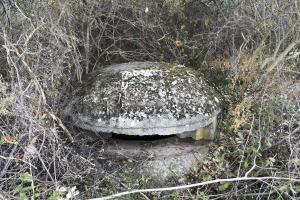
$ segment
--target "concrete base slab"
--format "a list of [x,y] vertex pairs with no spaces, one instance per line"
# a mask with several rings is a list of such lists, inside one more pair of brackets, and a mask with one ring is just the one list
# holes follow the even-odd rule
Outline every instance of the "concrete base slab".
[[191,138],[185,138],[181,139],[175,136],[171,137],[152,140],[128,140],[112,138],[105,143],[102,158],[102,162],[105,169],[109,170],[109,173],[120,174],[129,172],[138,177],[143,175],[149,177],[155,182],[163,183],[172,178],[179,180],[183,180],[181,179],[202,161],[204,156],[207,154],[210,142],[203,140],[198,141]]

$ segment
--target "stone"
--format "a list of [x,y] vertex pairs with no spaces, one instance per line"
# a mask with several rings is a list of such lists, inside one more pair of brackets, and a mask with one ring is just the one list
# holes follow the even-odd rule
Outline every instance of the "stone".
[[147,135],[177,135],[181,138],[187,137],[191,137],[195,139],[213,139],[217,121],[217,116],[220,111],[220,103],[213,88],[209,86],[201,76],[197,75],[197,72],[182,65],[154,62],[128,62],[130,63],[112,65],[95,71],[87,75],[80,85],[74,92],[69,104],[64,111],[64,114],[69,117],[75,126],[102,134],[114,133],[119,134],[144,136]]
[[139,179],[141,175],[151,178],[151,184],[160,185],[168,184],[174,180],[177,182],[181,180],[184,181],[184,176],[193,169],[197,170],[197,167],[207,153],[209,148],[210,143],[202,140],[200,141],[193,140],[189,138],[181,139],[174,137],[168,137],[163,139],[150,141],[136,140],[131,140],[111,139],[106,142],[103,148],[100,161],[103,165],[103,167],[110,174],[114,173],[115,176],[120,177],[127,173],[135,180]]

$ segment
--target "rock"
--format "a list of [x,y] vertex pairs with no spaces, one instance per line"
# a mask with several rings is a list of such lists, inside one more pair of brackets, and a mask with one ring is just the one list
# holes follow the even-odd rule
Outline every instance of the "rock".
[[179,180],[184,180],[184,176],[194,168],[197,169],[198,164],[202,161],[204,156],[207,154],[209,147],[209,142],[203,141],[196,141],[188,138],[184,139],[180,139],[176,137],[169,137],[163,139],[150,141],[136,140],[126,140],[114,139],[108,140],[103,149],[101,162],[103,163],[103,168],[106,169],[109,174],[113,174],[118,177],[123,177],[125,173],[129,173],[133,181],[141,178],[141,175],[151,178],[151,184],[156,185],[170,184],[174,179],[177,184]]
[[65,115],[69,116],[75,126],[102,134],[111,133],[130,135],[168,135],[177,134],[181,137],[192,137],[195,139],[212,139],[215,131],[217,116],[220,111],[220,105],[213,88],[209,87],[203,78],[199,77],[196,72],[181,65],[152,62],[129,62],[131,63],[111,65],[95,71],[88,75],[81,85],[74,93],[70,103],[64,111]]

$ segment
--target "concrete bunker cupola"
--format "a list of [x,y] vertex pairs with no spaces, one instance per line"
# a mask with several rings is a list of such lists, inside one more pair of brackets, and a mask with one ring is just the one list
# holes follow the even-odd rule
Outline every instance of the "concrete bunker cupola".
[[184,176],[199,163],[208,152],[209,141],[201,139],[213,140],[216,128],[217,116],[220,111],[220,104],[213,89],[194,71],[181,65],[155,62],[130,62],[130,63],[111,65],[88,74],[84,80],[74,92],[71,100],[64,112],[76,127],[94,132],[106,141],[101,149],[101,165],[111,173],[120,172],[120,178],[123,171],[132,171],[138,177],[145,175],[150,177],[157,184],[167,183],[169,179],[182,180]]
[[71,119],[75,126],[102,134],[107,134],[111,133],[135,136],[166,135],[176,135],[181,138],[188,137],[192,137],[197,140],[202,139],[213,139],[217,121],[217,116],[220,111],[219,101],[215,94],[214,90],[200,77],[192,70],[181,65],[155,62],[131,62],[129,63],[112,65],[95,71],[88,75],[80,86],[75,92],[65,112]]

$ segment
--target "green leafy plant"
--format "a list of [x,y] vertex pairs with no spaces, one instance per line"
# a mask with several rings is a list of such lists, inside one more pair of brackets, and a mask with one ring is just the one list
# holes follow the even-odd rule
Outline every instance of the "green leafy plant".
[[19,198],[23,200],[34,199],[33,194],[34,193],[32,193],[34,189],[32,185],[33,179],[32,175],[28,172],[25,172],[20,174],[19,181],[22,183],[16,187],[18,188],[16,188],[19,193]]

